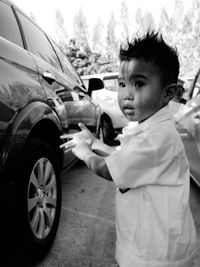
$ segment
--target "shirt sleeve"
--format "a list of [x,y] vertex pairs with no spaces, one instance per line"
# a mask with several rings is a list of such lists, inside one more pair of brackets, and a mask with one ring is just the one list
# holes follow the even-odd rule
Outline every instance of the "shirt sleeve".
[[[175,154],[172,157],[172,152],[169,144],[160,144],[160,140],[154,140],[153,142],[151,138],[137,138],[124,146],[120,150],[105,158],[106,163],[111,175],[113,180],[118,188],[132,188],[151,184],[168,185],[172,185],[182,183],[182,181],[178,179],[181,176],[179,164],[182,165],[181,158],[178,151],[177,154],[177,158]],[[173,149],[173,153],[177,153]]]

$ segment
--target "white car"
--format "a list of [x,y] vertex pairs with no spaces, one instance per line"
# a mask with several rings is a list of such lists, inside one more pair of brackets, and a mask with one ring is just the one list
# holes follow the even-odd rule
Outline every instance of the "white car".
[[119,133],[123,127],[127,126],[128,122],[128,120],[122,112],[119,106],[118,101],[118,82],[117,80],[118,76],[118,72],[113,72],[109,73],[104,73],[89,75],[83,76],[81,77],[86,88],[87,90],[89,83],[89,79],[94,78],[98,78],[102,80],[105,88],[101,89],[92,91],[91,94],[92,100],[98,104],[104,112],[108,115],[111,120],[112,125],[110,126],[114,128],[115,133]]

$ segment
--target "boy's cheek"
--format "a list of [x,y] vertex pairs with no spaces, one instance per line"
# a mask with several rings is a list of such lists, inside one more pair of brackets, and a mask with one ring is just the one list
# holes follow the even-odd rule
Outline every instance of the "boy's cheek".
[[118,102],[120,107],[120,109],[123,104],[123,97],[119,92],[118,94]]
[[122,107],[123,106],[123,102],[118,100],[119,106],[123,114],[124,114],[124,111]]

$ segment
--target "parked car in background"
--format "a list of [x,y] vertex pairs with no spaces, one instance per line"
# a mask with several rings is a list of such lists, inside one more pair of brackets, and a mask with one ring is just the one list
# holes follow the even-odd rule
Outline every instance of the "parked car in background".
[[99,106],[95,104],[87,94],[82,81],[66,57],[51,38],[34,22],[12,3],[6,0],[0,0],[0,202],[1,216],[0,225],[1,247],[1,263],[3,267],[3,256],[7,260],[13,257],[11,251],[11,245],[15,248],[22,246],[26,254],[33,259],[37,259],[43,256],[49,249],[55,237],[58,226],[61,206],[61,190],[60,171],[69,166],[76,160],[70,149],[65,154],[60,146],[63,141],[59,137],[63,134],[79,131],[77,123],[84,122],[96,136],[100,136],[103,118],[103,114]]
[[[127,125],[128,121],[124,114],[122,112],[119,106],[118,101],[118,72],[113,72],[109,73],[103,73],[90,75],[86,75],[81,77],[84,83],[86,88],[88,88],[89,92],[89,93],[94,101],[99,104],[101,108],[108,116],[108,123],[110,128],[114,133],[110,136],[115,137],[117,132],[118,133],[122,131],[120,130]],[[93,90],[93,88],[89,88],[88,86],[89,80],[92,78],[98,78],[102,80],[104,85],[104,88],[99,90]]]
[[[178,132],[179,132],[183,142],[188,159],[190,167],[190,171],[192,179],[200,186],[200,95],[200,91],[195,88],[198,88],[198,83],[200,71],[198,71],[194,78],[190,81],[192,81],[188,89],[187,84],[183,94],[179,101],[175,99],[177,107],[176,112],[172,112],[173,116],[174,116]],[[185,99],[186,95],[189,98]],[[184,86],[185,88],[185,83]]]
[[200,89],[200,79],[198,71],[195,76],[191,77],[192,76],[183,77],[184,83],[185,93],[184,98],[186,99],[190,99],[190,98],[195,96],[199,93]]

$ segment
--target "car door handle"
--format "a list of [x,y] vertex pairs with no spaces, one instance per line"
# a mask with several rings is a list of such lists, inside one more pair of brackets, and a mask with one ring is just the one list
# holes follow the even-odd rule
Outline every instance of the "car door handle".
[[56,80],[54,75],[51,73],[47,71],[48,72],[43,72],[42,76],[49,84],[53,84],[51,83],[55,82],[55,80]]

